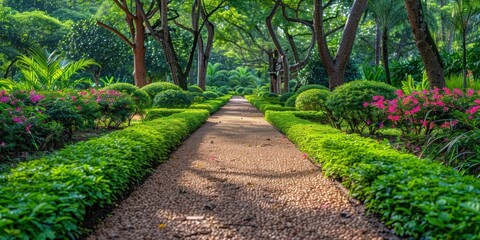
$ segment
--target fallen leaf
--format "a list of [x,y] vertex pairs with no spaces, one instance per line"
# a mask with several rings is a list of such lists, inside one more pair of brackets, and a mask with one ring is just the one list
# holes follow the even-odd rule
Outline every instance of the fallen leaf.
[[162,223],[158,225],[159,230],[160,229],[163,229],[167,227],[168,226],[164,223]]

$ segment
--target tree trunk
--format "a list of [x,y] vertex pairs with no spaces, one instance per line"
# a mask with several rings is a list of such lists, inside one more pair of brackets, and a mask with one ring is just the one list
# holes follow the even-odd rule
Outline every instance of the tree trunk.
[[135,25],[135,29],[134,50],[133,48],[134,54],[134,73],[135,85],[140,88],[147,84],[146,77],[147,75],[145,59],[146,61],[145,37],[145,28],[143,24],[143,18],[140,12],[141,6],[136,6],[136,18],[134,19]]
[[326,40],[323,22],[323,8],[321,0],[314,0],[314,14],[313,18],[314,26],[314,32],[316,37],[318,49],[323,65],[325,68],[329,77],[329,88],[332,90],[344,83],[344,76],[347,64],[349,60],[353,47],[354,41],[356,37],[356,32],[358,28],[360,20],[367,6],[367,0],[355,0],[353,4],[343,32],[340,44],[334,59],[331,54]]
[[207,41],[205,47],[204,46],[203,39],[200,32],[199,34],[198,41],[198,79],[197,83],[204,91],[206,88],[206,82],[207,68],[212,48],[213,44],[214,32],[215,29],[213,24],[209,20],[205,11],[201,4],[201,0],[199,3],[200,15],[204,22],[207,30]]
[[270,87],[270,91],[274,93],[278,93],[277,83],[276,64],[277,60],[276,59],[275,51],[267,51],[268,60],[269,66]]
[[181,69],[180,65],[178,61],[170,34],[168,23],[168,0],[157,0],[160,8],[160,15],[162,33],[161,36],[161,42],[165,57],[170,69],[172,76],[173,82],[180,87],[185,90],[187,89],[186,76]]
[[375,64],[376,66],[380,65],[381,51],[381,33],[380,28],[378,23],[376,23],[376,30],[375,47]]
[[463,31],[462,36],[462,50],[463,54],[462,58],[463,82],[463,90],[466,90],[467,86],[467,56],[466,39],[466,31]]
[[[278,57],[281,61],[282,67],[282,77],[280,77],[280,75],[277,69],[277,82],[281,83],[283,80],[284,86],[283,84],[284,89],[283,90],[284,92],[288,92],[289,73],[289,69],[288,58],[280,43],[280,42],[273,28],[272,21],[273,18],[276,13],[276,12],[280,6],[281,2],[282,1],[278,0],[275,3],[274,7],[270,13],[265,20],[266,25],[270,36],[271,37],[276,49],[278,53]],[[281,93],[281,87],[279,90],[280,90]]]
[[391,79],[390,71],[389,69],[388,42],[388,37],[387,30],[385,29],[383,29],[382,34],[382,60],[384,68],[386,79],[386,83],[390,84],[391,85],[392,84]]
[[444,70],[443,63],[435,43],[431,35],[426,22],[424,20],[424,16],[422,10],[421,0],[405,0],[405,4],[407,11],[408,19],[413,33],[415,37],[417,47],[419,51],[427,73],[431,88],[438,87],[436,88],[441,88],[445,87]]

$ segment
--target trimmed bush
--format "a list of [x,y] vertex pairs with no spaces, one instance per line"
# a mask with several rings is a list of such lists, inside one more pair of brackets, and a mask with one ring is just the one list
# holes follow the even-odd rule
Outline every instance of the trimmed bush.
[[298,94],[293,94],[295,95],[290,96],[287,100],[284,105],[286,106],[284,107],[295,107],[296,98],[298,97]]
[[172,90],[167,90],[160,93],[156,95],[153,102],[155,107],[164,108],[188,108],[191,104],[192,102],[190,94],[188,92],[181,90],[176,90],[170,89]]
[[194,93],[202,93],[204,92],[199,86],[195,85],[190,85],[192,86],[188,86],[188,91]]
[[297,110],[306,111],[325,111],[326,109],[325,104],[326,98],[330,95],[330,91],[321,89],[310,89],[298,94],[297,99],[296,97],[295,107]]
[[58,152],[37,160],[21,163],[8,173],[0,175],[0,227],[0,239],[78,239],[82,232],[82,224],[86,216],[86,208],[110,205],[131,187],[153,171],[153,166],[167,159],[170,151],[180,144],[185,137],[200,126],[209,116],[208,112],[203,110],[186,110],[185,112],[137,125],[93,139],[70,146]]
[[318,84],[308,84],[310,85],[305,85],[300,87],[296,92],[296,94],[299,94],[305,91],[312,89],[318,89],[325,90],[329,90],[328,88],[322,85]]
[[146,115],[145,120],[148,121],[164,117],[166,117],[170,116],[174,114],[181,113],[186,111],[186,109],[159,108],[155,108],[147,111]]
[[150,96],[152,100],[153,100],[158,93],[168,90],[177,90],[181,91],[182,89],[178,86],[172,83],[166,82],[153,82],[155,83],[151,83],[141,88],[143,90]]
[[219,97],[220,96],[216,93],[211,91],[205,91],[203,94],[204,98],[208,100],[211,99],[215,99]]
[[241,94],[244,95],[250,95],[254,94],[255,90],[252,88],[245,88],[242,92]]
[[125,93],[129,95],[130,95],[136,91],[138,89],[140,89],[136,86],[128,83],[113,83],[115,84],[111,84],[101,89],[106,90],[113,90]]
[[235,88],[237,89],[235,90],[237,94],[242,94],[245,88],[243,87],[237,87],[239,88]]
[[326,103],[327,108],[331,109],[339,122],[344,121],[347,123],[349,131],[357,133],[362,133],[364,128],[368,129],[370,134],[373,134],[382,126],[376,123],[380,121],[381,115],[380,117],[381,111],[370,106],[365,107],[364,104],[372,101],[374,96],[382,96],[386,99],[391,100],[396,97],[395,93],[396,89],[390,85],[384,83],[364,80],[358,80],[344,84],[336,88],[328,97]]
[[279,95],[279,100],[281,103],[285,103],[290,97],[296,94],[297,93],[292,92],[288,92],[286,93],[285,93],[280,96]]
[[113,90],[124,93],[131,96],[134,101],[136,106],[136,110],[134,114],[129,118],[131,118],[136,114],[141,114],[139,115],[143,116],[145,109],[150,108],[152,104],[152,101],[150,97],[147,92],[131,84],[125,83],[114,83],[103,88],[102,90],[108,91],[109,90]]
[[229,94],[229,88],[225,86],[223,86],[219,88],[218,91],[224,94]]
[[103,123],[104,127],[118,127],[125,122],[135,113],[136,109],[136,105],[132,98],[128,94],[116,91],[117,90],[102,90],[94,92],[92,95],[100,106],[101,118],[99,119],[101,123]]
[[311,158],[322,166],[322,172],[331,177],[341,180],[343,185],[350,189],[351,194],[364,202],[368,210],[377,213],[387,226],[393,228],[396,234],[402,237],[414,239],[478,239],[480,231],[480,184],[478,180],[470,176],[462,176],[454,170],[433,161],[418,159],[415,155],[401,153],[384,143],[380,143],[376,140],[362,137],[354,134],[350,135],[344,133],[337,129],[297,118],[292,112],[276,112],[268,111],[265,118],[289,137],[295,144]]

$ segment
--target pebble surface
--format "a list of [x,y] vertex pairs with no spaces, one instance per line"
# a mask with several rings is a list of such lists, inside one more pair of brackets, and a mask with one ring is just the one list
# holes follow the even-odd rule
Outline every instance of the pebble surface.
[[119,204],[107,218],[95,228],[93,233],[86,239],[277,239],[399,239],[375,219],[366,216],[363,205],[350,198],[344,189],[335,181],[325,178],[316,166],[311,163],[285,136],[263,119],[263,115],[243,98],[234,96],[229,103],[209,118],[206,124],[189,137],[170,157],[166,163],[160,165],[152,175],[125,200]]

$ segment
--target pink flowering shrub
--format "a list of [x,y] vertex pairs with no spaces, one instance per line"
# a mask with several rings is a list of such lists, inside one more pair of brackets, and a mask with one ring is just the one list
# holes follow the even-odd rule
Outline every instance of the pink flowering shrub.
[[135,113],[135,103],[130,95],[114,90],[93,90],[93,89],[89,91],[93,100],[100,105],[100,113],[101,111],[100,123],[102,123],[104,127],[119,127],[123,123],[129,119],[129,117]]
[[[452,91],[446,88],[442,89],[437,88],[432,90],[426,90],[418,92],[415,91],[406,96],[400,89],[396,91],[397,98],[390,100],[386,100],[379,96],[374,97],[372,102],[364,102],[364,106],[372,106],[383,111],[385,117],[384,121],[389,123],[394,127],[401,129],[404,134],[409,133],[413,133],[419,135],[429,135],[434,129],[445,128],[453,128],[460,122],[455,116],[455,112],[463,112],[467,114],[475,112],[475,105],[472,105],[479,97],[480,92],[476,92],[470,90],[465,93],[463,91],[456,89]],[[473,114],[469,114],[470,118],[473,118]]]
[[46,147],[51,144],[55,144],[61,135],[63,128],[59,124],[47,122],[48,116],[44,111],[44,109],[38,105],[44,100],[44,96],[34,91],[16,91],[9,93],[3,90],[0,93],[0,156],[0,160],[4,157],[6,158],[10,153],[17,152],[30,151],[35,149],[38,150]]

